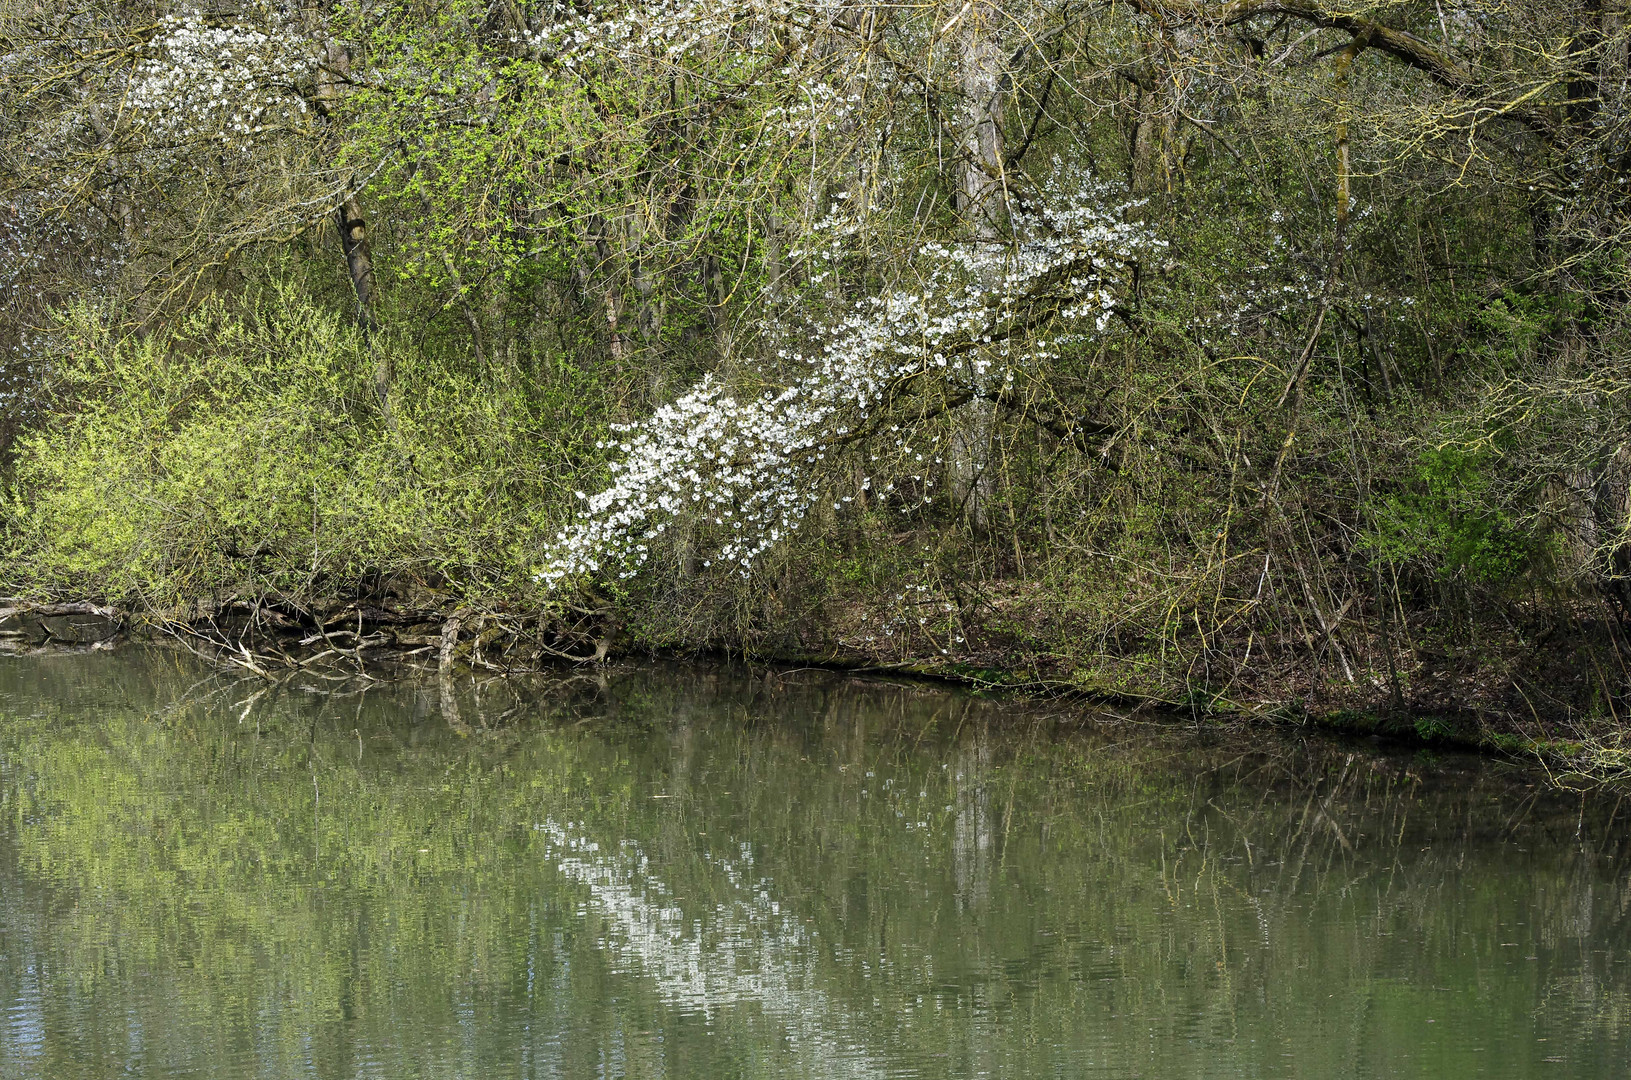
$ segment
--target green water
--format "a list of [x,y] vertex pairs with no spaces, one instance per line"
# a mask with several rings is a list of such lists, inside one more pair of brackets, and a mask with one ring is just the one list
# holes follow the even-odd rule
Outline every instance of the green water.
[[1631,1073],[1631,799],[1554,791],[1514,767],[1264,734],[1210,736],[806,672],[769,679],[712,667],[658,666],[535,680],[258,683],[223,677],[169,652],[0,657],[0,1077],[1149,1077],[1616,1077]]

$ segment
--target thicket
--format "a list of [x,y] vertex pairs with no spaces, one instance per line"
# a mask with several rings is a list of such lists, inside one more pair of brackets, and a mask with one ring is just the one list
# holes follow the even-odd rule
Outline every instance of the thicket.
[[1056,680],[1220,708],[1347,705],[1477,712],[1514,722],[1617,717],[1628,684],[1623,648],[1631,558],[1625,302],[1628,34],[1622,0],[1285,0],[866,4],[739,0],[563,6],[499,0],[317,5],[0,2],[6,587],[20,596],[94,598],[173,618],[236,602],[306,620],[357,607],[510,612],[549,650],[701,646],[899,662],[991,677]]

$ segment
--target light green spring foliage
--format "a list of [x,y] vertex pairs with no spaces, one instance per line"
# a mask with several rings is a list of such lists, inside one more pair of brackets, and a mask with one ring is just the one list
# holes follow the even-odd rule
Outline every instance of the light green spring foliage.
[[[1627,330],[1623,319],[1625,30],[1584,2],[1306,4],[1254,16],[1199,0],[834,7],[739,3],[566,5],[248,6],[210,19],[279,36],[287,84],[232,83],[219,93],[301,100],[300,120],[252,134],[193,133],[121,111],[130,74],[156,58],[192,57],[139,11],[60,0],[45,6],[0,0],[9,77],[0,93],[0,192],[24,225],[0,227],[0,247],[24,238],[0,327],[20,392],[0,438],[9,456],[6,589],[173,605],[208,595],[282,593],[318,604],[394,581],[487,603],[536,607],[542,549],[606,477],[610,424],[639,421],[708,374],[742,394],[781,389],[798,375],[782,358],[867,298],[910,289],[925,247],[1006,234],[968,200],[982,182],[1031,211],[1057,168],[1125,188],[1165,255],[1141,260],[1101,338],[1052,340],[1032,351],[1001,402],[896,401],[905,420],[824,459],[824,495],[794,537],[743,582],[707,566],[706,523],[680,521],[656,543],[640,580],[585,582],[593,606],[641,643],[844,647],[978,667],[995,660],[1100,686],[1163,693],[1206,681],[1252,701],[1254,670],[1311,670],[1367,692],[1387,679],[1390,619],[1484,621],[1499,633],[1536,617],[1542,594],[1565,607],[1630,596]],[[365,337],[332,217],[350,194],[369,221],[375,334]],[[1000,152],[973,146],[980,116],[1001,128]],[[206,94],[190,117],[238,115]],[[1380,20],[1376,34],[1333,28],[1348,18]]]
[[[244,316],[217,302],[193,313],[170,334],[118,339],[88,311],[79,311],[58,373],[79,407],[20,443],[16,484],[31,497],[14,505],[14,538],[21,555],[12,573],[46,587],[172,605],[195,599],[265,591],[308,600],[338,583],[383,573],[430,579],[449,574],[499,587],[523,588],[526,540],[538,531],[537,507],[549,505],[573,436],[559,411],[547,439],[535,416],[539,398],[494,373],[484,380],[437,364],[399,335],[368,338],[331,311],[322,311],[286,290],[272,293]],[[388,414],[375,392],[373,374],[383,356],[395,368],[395,400]]]

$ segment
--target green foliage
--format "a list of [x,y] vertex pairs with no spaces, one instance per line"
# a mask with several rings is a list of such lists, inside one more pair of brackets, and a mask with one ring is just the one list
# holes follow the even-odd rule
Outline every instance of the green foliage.
[[[47,588],[167,605],[213,595],[267,591],[306,598],[322,587],[394,574],[433,585],[527,588],[533,543],[559,508],[576,446],[595,431],[592,397],[572,392],[569,375],[557,392],[527,384],[519,372],[454,363],[395,334],[368,336],[288,289],[279,289],[244,310],[210,302],[163,336],[118,337],[87,309],[73,313],[67,349],[58,366],[58,421],[28,434],[17,447],[15,487],[29,497],[14,500],[9,524],[13,574]],[[376,374],[383,365],[394,373],[388,405],[376,392]]]
[[1428,450],[1419,455],[1401,490],[1378,499],[1371,513],[1373,528],[1366,538],[1367,547],[1381,559],[1417,568],[1439,582],[1458,580],[1490,586],[1521,579],[1540,551],[1536,539],[1523,530],[1509,511],[1491,502],[1490,462],[1479,455],[1452,448]]
[[1570,316],[1579,314],[1577,300],[1551,294],[1523,294],[1511,290],[1470,312],[1469,325],[1480,341],[1480,353],[1503,370],[1515,365],[1532,363],[1542,351],[1546,339],[1571,323]]
[[[1049,175],[1073,171],[1171,244],[1116,286],[1114,316],[1085,339],[1040,327],[1012,347],[1016,381],[987,402],[902,393],[900,430],[834,433],[821,507],[747,580],[708,566],[709,525],[682,520],[653,544],[643,580],[591,580],[592,603],[625,645],[835,648],[977,672],[1004,664],[1115,691],[1267,703],[1315,686],[1411,685],[1410,641],[1433,640],[1449,592],[1488,600],[1495,637],[1539,619],[1539,596],[1620,596],[1631,562],[1631,322],[1625,320],[1626,176],[1601,107],[1625,98],[1624,29],[1586,30],[1582,6],[1484,3],[1478,35],[1422,4],[1306,5],[1287,12],[1224,12],[1225,4],[859,6],[831,19],[790,6],[595,4],[417,3],[299,10],[251,3],[209,17],[256,40],[293,38],[289,84],[236,83],[222,107],[184,50],[167,85],[211,91],[131,113],[132,72],[169,54],[140,4],[0,0],[9,78],[0,91],[0,382],[8,589],[169,605],[230,593],[275,592],[320,603],[386,583],[455,591],[482,604],[547,607],[531,576],[547,541],[607,474],[606,426],[645,418],[705,375],[755,396],[797,383],[791,360],[866,298],[912,287],[926,246],[1004,240],[1012,207],[1047,210]],[[1404,34],[1431,47],[1415,57],[1336,41],[1351,18]],[[259,108],[267,98],[317,107],[233,139],[221,108]],[[980,80],[1000,88],[983,107],[1002,137],[969,157]],[[337,234],[337,212],[366,235],[369,270]],[[378,329],[370,339],[349,322],[359,299]],[[1533,87],[1571,86],[1567,107]]]

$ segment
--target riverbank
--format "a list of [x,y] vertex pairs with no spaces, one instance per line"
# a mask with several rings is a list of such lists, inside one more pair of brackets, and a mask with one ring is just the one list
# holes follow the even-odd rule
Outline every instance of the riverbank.
[[[432,606],[342,604],[317,612],[274,602],[232,601],[165,613],[89,602],[0,600],[0,640],[15,648],[111,648],[124,640],[164,641],[209,660],[274,682],[300,671],[375,672],[401,666],[446,674],[465,669],[497,676],[631,658],[721,656],[782,668],[793,666],[929,681],[989,693],[1076,701],[1124,714],[1208,727],[1254,725],[1317,730],[1435,748],[1456,748],[1537,762],[1559,778],[1618,779],[1631,775],[1631,751],[1610,697],[1606,717],[1559,705],[1582,675],[1555,646],[1551,654],[1448,653],[1422,648],[1393,652],[1392,682],[1365,668],[1366,682],[1351,676],[1310,677],[1307,668],[1249,670],[1240,662],[1227,692],[1174,682],[1139,684],[1136,664],[1118,673],[1106,657],[1095,668],[1073,670],[1038,648],[1041,634],[1020,635],[1015,624],[973,624],[954,650],[936,645],[933,634],[900,626],[892,633],[820,633],[813,628],[753,640],[661,646],[635,639],[599,612],[581,612],[573,624],[552,613],[484,609],[470,604]],[[1535,682],[1551,665],[1549,691]],[[1579,661],[1580,644],[1563,645]]]

